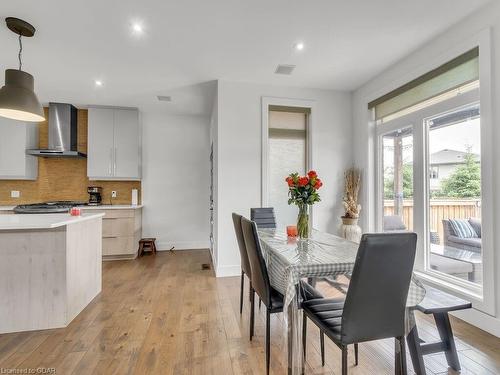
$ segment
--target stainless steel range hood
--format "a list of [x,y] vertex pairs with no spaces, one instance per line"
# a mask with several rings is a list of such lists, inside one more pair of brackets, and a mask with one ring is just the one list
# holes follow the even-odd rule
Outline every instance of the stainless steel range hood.
[[31,149],[26,151],[27,154],[42,157],[66,157],[85,158],[87,155],[77,150],[77,110],[72,104],[58,103],[49,103],[48,143],[48,149]]

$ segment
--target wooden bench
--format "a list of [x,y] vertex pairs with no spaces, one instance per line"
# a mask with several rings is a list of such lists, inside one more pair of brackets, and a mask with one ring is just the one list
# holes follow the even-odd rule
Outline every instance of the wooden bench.
[[426,373],[423,357],[425,355],[441,352],[444,352],[449,367],[456,371],[460,371],[460,365],[452,330],[449,319],[448,312],[471,308],[472,304],[470,302],[454,296],[434,288],[426,286],[426,296],[416,309],[425,314],[433,314],[436,325],[441,341],[434,343],[425,343],[419,337],[416,324],[407,336],[407,341],[415,373],[418,375],[425,375]]

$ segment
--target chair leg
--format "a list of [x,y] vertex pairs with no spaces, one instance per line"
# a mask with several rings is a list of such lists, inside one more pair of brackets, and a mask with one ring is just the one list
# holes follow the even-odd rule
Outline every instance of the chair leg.
[[322,365],[324,368],[325,364],[325,340],[324,336],[325,336],[323,331],[320,331],[320,345],[321,357]]
[[250,294],[251,305],[250,316],[250,340],[251,342],[254,334],[254,307],[255,293],[253,289],[251,289]]
[[407,375],[407,371],[406,352],[405,337],[403,336],[399,338],[399,340],[401,351],[400,353],[401,357],[401,370],[402,368],[401,374],[403,375]]
[[439,333],[441,340],[446,346],[445,355],[448,365],[454,370],[458,372],[461,370],[459,359],[458,357],[455,343],[451,326],[447,312],[442,313],[437,313],[433,314],[436,324],[437,329]]
[[404,341],[404,337],[396,337],[395,340],[395,374],[398,375],[406,375],[407,373],[406,358],[406,352]]
[[270,365],[270,311],[271,310],[267,309],[266,324],[266,374],[269,375]]
[[426,375],[426,370],[423,358],[423,354],[421,350],[420,340],[416,324],[412,329],[407,336],[407,342],[412,362],[415,373],[419,375]]
[[241,278],[240,295],[240,316],[242,313],[243,303],[243,299],[244,281],[244,273],[242,270],[241,274]]
[[347,346],[342,346],[342,375],[347,375],[348,367],[347,363],[348,351]]
[[355,360],[355,364],[357,367],[358,363],[358,343],[355,343],[354,346]]

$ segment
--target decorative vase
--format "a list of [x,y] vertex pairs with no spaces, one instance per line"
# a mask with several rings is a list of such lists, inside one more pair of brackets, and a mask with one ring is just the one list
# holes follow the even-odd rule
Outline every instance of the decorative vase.
[[361,239],[362,233],[361,227],[358,224],[358,218],[351,218],[341,217],[342,221],[342,225],[341,230],[343,238],[354,242],[359,243]]
[[310,238],[309,237],[309,220],[308,205],[306,204],[300,204],[299,206],[298,204],[299,210],[297,221],[297,229],[299,238],[304,239]]

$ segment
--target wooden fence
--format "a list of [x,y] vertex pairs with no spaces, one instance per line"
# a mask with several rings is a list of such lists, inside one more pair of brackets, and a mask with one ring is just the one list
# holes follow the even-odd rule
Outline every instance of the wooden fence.
[[[481,218],[481,201],[477,199],[431,199],[430,204],[430,231],[439,233],[439,237],[441,244],[443,237],[443,229],[442,220],[450,218],[460,218],[467,219],[473,217]],[[403,200],[403,221],[409,230],[413,230],[413,200]],[[384,200],[384,215],[394,215],[394,200]]]

